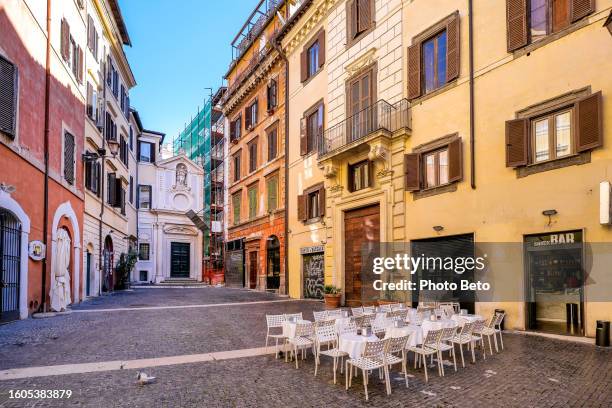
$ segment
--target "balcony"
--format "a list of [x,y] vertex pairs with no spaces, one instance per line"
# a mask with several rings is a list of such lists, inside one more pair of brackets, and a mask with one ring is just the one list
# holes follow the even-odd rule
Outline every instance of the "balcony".
[[350,150],[354,147],[359,146],[381,135],[390,138],[394,133],[403,129],[410,130],[410,122],[409,107],[407,99],[403,99],[393,105],[384,100],[380,100],[332,127],[325,130],[318,141],[319,161]]

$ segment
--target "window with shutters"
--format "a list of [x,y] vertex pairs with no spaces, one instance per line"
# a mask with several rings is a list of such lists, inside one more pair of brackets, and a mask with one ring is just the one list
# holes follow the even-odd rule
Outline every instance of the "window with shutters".
[[64,138],[63,161],[63,175],[65,180],[70,184],[74,184],[75,180],[75,153],[76,149],[75,142],[75,136],[68,132],[64,132]]
[[138,208],[145,209],[150,209],[152,202],[152,187],[149,185],[138,185]]
[[235,153],[232,160],[233,162],[233,178],[234,182],[236,182],[240,180],[241,176],[241,155],[242,153],[240,149],[239,151]]
[[595,11],[595,0],[507,0],[506,4],[507,26],[507,46],[509,52],[516,50],[529,44],[538,42],[554,34],[562,32],[572,24]]
[[601,92],[591,94],[586,90],[575,91],[550,100],[540,105],[533,106],[517,113],[517,119],[506,121],[506,167],[515,167],[530,166],[530,170],[522,171],[522,175],[534,173],[540,169],[545,170],[583,162],[578,156],[603,145],[601,98]]
[[88,29],[87,41],[87,45],[95,60],[98,61],[98,48],[99,36],[95,27],[94,21],[90,14],[88,17],[88,24],[87,31]]
[[257,138],[255,138],[255,139],[248,143],[249,161],[249,173],[251,173],[257,170],[258,162],[258,147]]
[[276,79],[271,79],[267,86],[267,110],[270,114],[277,107],[278,103],[278,85]]
[[257,184],[254,185],[249,187],[247,191],[248,201],[249,215],[249,219],[252,219],[256,217],[258,212],[258,191]]
[[134,181],[133,176],[130,176],[129,187],[129,200],[130,204],[132,204],[134,203],[133,198],[134,200]]
[[444,188],[455,184],[463,178],[463,156],[462,139],[456,134],[452,134],[429,142],[418,147],[411,154],[406,154],[404,160],[405,182],[405,189],[408,191],[417,192],[422,191],[428,194],[439,192],[453,191]]
[[298,211],[298,219],[303,222],[308,223],[317,222],[325,215],[325,191],[323,183],[319,183],[304,190],[302,195],[298,195],[297,213]]
[[98,122],[98,93],[96,88],[89,82],[87,84],[87,116],[96,123]]
[[236,225],[240,224],[241,218],[241,197],[242,193],[243,192],[239,191],[232,195],[233,220],[233,224]]
[[146,261],[150,260],[150,244],[148,243],[140,243],[139,246],[139,260],[143,260]]
[[270,213],[278,208],[278,176],[274,175],[276,176],[271,176],[266,179],[267,195],[267,211]]
[[258,101],[256,98],[250,105],[245,108],[245,127],[248,131],[254,128],[258,121]]
[[320,30],[313,38],[308,41],[304,47],[300,57],[301,59],[301,82],[305,82],[316,75],[321,69],[325,63],[325,30]]
[[110,140],[117,141],[117,126],[110,112],[106,112],[105,127],[105,134],[106,140]]
[[134,144],[133,143],[134,140],[133,135],[133,129],[131,124],[130,123],[129,130],[129,147],[130,151],[133,151]]
[[450,15],[413,38],[412,44],[408,49],[408,99],[414,99],[432,93],[458,78],[459,74],[460,59],[459,24],[460,19],[458,11]]
[[14,140],[17,129],[16,123],[17,119],[18,75],[17,66],[0,55],[0,132],[7,135]]
[[351,192],[355,192],[373,186],[372,164],[369,160],[365,160],[357,163],[348,165],[348,190]]
[[[95,194],[96,196],[100,196],[100,176],[101,166],[98,161],[91,161],[89,160],[84,162],[85,172],[85,188]],[[88,151],[89,154],[93,154],[93,152]]]
[[319,139],[323,137],[324,115],[324,105],[322,101],[320,101],[308,110],[305,113],[302,122],[300,139],[300,145],[301,155],[306,155],[315,151],[317,147]]
[[351,0],[346,3],[347,23],[347,46],[350,47],[358,41],[375,27],[375,0]]
[[241,128],[242,124],[241,119],[241,115],[239,114],[230,124],[230,141],[234,142],[240,139],[241,137]]
[[268,161],[272,161],[277,157],[278,153],[278,127],[275,125],[274,127],[266,131],[267,135],[267,147],[268,153],[267,157]]
[[120,159],[126,167],[126,169],[129,165],[128,145],[124,137],[120,137]]

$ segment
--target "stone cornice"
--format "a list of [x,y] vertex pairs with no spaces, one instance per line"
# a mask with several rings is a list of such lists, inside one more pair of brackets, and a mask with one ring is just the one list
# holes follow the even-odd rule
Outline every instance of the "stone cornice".
[[297,48],[311,36],[314,31],[314,27],[318,25],[328,13],[341,0],[320,0],[313,4],[302,19],[303,21],[294,28],[289,31],[282,42],[283,51],[288,55],[292,54]]
[[277,50],[273,50],[261,60],[252,73],[248,74],[246,77],[230,97],[223,104],[223,112],[225,116],[231,116],[239,103],[250,94],[261,81],[266,79],[268,74],[280,58]]

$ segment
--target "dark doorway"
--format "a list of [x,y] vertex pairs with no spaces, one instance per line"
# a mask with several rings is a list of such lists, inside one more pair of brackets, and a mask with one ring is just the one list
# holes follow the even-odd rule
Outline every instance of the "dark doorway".
[[0,323],[11,321],[19,318],[19,297],[20,275],[21,245],[21,225],[15,217],[7,211],[0,209]]
[[[429,280],[436,283],[453,282],[457,284],[458,289],[454,291],[450,290],[446,292],[436,290],[426,292],[417,290],[413,291],[413,305],[417,305],[419,301],[430,301],[459,302],[462,309],[467,309],[470,314],[475,312],[475,291],[460,290],[460,284],[461,280],[473,281],[474,269],[467,269],[463,274],[459,274],[452,270],[440,268],[439,263],[431,262],[428,267],[418,269],[412,279],[417,281],[424,280]],[[453,258],[473,258],[475,251],[473,234],[460,235],[411,241],[411,256],[437,259]]]
[[280,286],[280,269],[281,265],[280,260],[280,242],[276,236],[271,236],[267,238],[266,248],[267,256],[266,285],[266,289],[271,290],[278,290]]
[[303,292],[304,298],[323,299],[324,289],[324,256],[323,252],[318,252],[316,253],[302,254],[303,262]]
[[249,289],[256,289],[257,285],[258,263],[258,251],[250,251],[249,254]]
[[92,262],[91,264],[92,256],[88,249],[86,255],[86,296],[91,296],[91,274]]
[[368,304],[376,301],[377,293],[372,286],[373,276],[371,267],[373,258],[378,256],[380,243],[380,216],[379,205],[370,206],[345,212],[345,232],[344,236],[345,250],[345,305],[355,305]]
[[113,267],[114,263],[113,258],[114,258],[112,237],[106,236],[104,245],[103,256],[103,268],[102,287],[102,291],[106,292],[112,290],[113,286]]
[[190,273],[189,267],[190,265],[190,244],[181,242],[171,242],[171,264],[170,277],[183,278],[189,277]]
[[225,254],[225,282],[227,287],[247,287],[248,284],[245,278],[245,257],[243,240],[239,239],[227,242]]

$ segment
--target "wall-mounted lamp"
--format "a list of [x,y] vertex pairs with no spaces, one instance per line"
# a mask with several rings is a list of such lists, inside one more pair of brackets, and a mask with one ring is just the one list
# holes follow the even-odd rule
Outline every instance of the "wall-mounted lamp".
[[437,225],[435,226],[433,226],[434,231],[438,232],[438,233],[442,231],[444,228],[443,226]]
[[557,215],[558,213],[556,209],[551,209],[542,211],[542,212],[543,215],[548,217],[549,219],[548,226],[551,226],[552,224],[552,216]]

